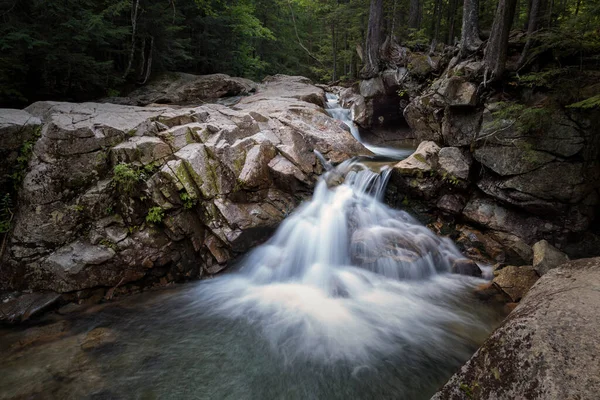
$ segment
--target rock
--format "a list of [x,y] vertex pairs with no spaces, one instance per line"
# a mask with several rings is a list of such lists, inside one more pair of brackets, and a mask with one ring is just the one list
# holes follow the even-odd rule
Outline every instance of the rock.
[[401,174],[417,175],[429,172],[436,168],[438,160],[438,154],[440,151],[440,147],[431,141],[424,141],[426,142],[421,142],[415,152],[405,159],[396,164],[393,168]]
[[521,300],[529,290],[536,282],[539,278],[539,276],[532,266],[506,266],[500,270],[493,280],[494,285],[509,296],[513,302],[517,302]]
[[361,80],[359,88],[360,94],[365,98],[370,98],[382,95],[385,95],[385,88],[381,77],[376,77],[369,79],[365,80]]
[[[255,95],[243,97],[233,109],[216,103],[196,107],[136,107],[97,103],[38,102],[27,108],[28,112],[44,122],[20,195],[24,199],[15,217],[13,234],[7,243],[5,263],[0,271],[0,287],[10,289],[53,290],[60,293],[75,292],[91,294],[96,287],[108,288],[110,296],[118,289],[121,294],[136,286],[149,286],[216,273],[226,267],[229,260],[266,239],[280,222],[307,195],[323,168],[316,158],[316,150],[333,164],[360,154],[371,154],[323,110],[324,92],[305,78],[279,75],[265,79]],[[123,163],[130,172],[131,190],[124,191],[114,179],[114,166]]]
[[487,146],[476,149],[473,155],[475,159],[501,176],[516,175],[530,172],[554,160],[556,158],[550,154],[539,151],[511,146]]
[[451,178],[456,178],[464,180],[468,180],[470,167],[472,161],[469,155],[455,147],[444,147],[439,151],[438,158],[439,169],[443,176],[447,176]]
[[515,235],[504,232],[494,231],[489,233],[490,237],[497,242],[502,245],[505,253],[502,262],[511,264],[522,265],[530,265],[533,261],[533,252],[532,247],[519,237]]
[[468,220],[494,230],[510,233],[530,242],[534,242],[536,238],[540,238],[543,234],[556,231],[558,228],[553,223],[546,221],[534,216],[530,216],[501,206],[492,199],[475,197],[470,200],[463,210],[463,216]]
[[444,103],[439,96],[432,94],[426,94],[416,98],[407,105],[403,112],[403,116],[410,127],[413,130],[418,141],[429,141],[442,142],[442,122],[444,114]]
[[476,399],[595,399],[600,389],[600,360],[597,356],[600,350],[597,334],[600,329],[600,293],[597,289],[600,285],[600,258],[572,261],[545,274],[522,300],[518,306],[464,366],[448,382],[432,399],[439,400],[462,400],[468,397]]
[[462,107],[469,106],[475,106],[478,100],[477,95],[477,85],[467,81],[460,77],[454,76],[446,80],[442,80],[439,87],[439,91],[445,99],[449,106],[458,106]]
[[562,157],[571,157],[580,152],[584,147],[586,142],[579,126],[563,113],[558,111],[553,113],[550,120],[542,131],[536,130],[532,132],[523,132],[517,129],[515,121],[510,119],[500,119],[492,114],[499,108],[498,103],[491,103],[486,105],[483,114],[483,122],[478,137],[481,143],[492,145],[508,146],[531,151],[539,151]]
[[205,101],[228,96],[236,96],[247,95],[256,90],[257,84],[247,79],[232,77],[224,74],[196,75],[176,72],[163,75],[130,93],[124,98],[113,98],[103,99],[110,103],[144,106],[154,103],[167,104],[199,104]]
[[81,349],[85,351],[93,350],[108,345],[113,344],[117,342],[117,335],[115,331],[109,328],[101,327],[92,330],[86,334],[81,343]]
[[551,270],[569,261],[569,257],[550,244],[546,240],[542,240],[533,245],[533,267],[540,276],[542,276]]
[[38,132],[41,125],[40,119],[30,114],[26,110],[6,109],[0,109],[0,187],[4,187],[4,185],[10,185],[10,176],[14,170],[21,149],[25,142],[32,141]]
[[157,137],[140,136],[132,138],[111,148],[111,155],[113,160],[113,164],[128,163],[139,165],[147,165],[164,159],[168,157],[172,154],[172,150],[167,144]]
[[437,201],[436,206],[440,209],[449,213],[454,214],[460,214],[465,205],[465,200],[462,196],[451,194],[445,194]]
[[468,108],[452,108],[448,107],[444,112],[441,128],[441,134],[444,144],[448,146],[469,146],[474,142],[478,135],[482,120],[482,112]]
[[479,277],[482,277],[482,272],[478,265],[473,261],[466,258],[461,258],[463,259],[458,259],[454,261],[451,268],[451,272],[457,274]]
[[500,184],[501,189],[516,191],[534,196],[546,200],[554,200],[567,203],[576,203],[581,201],[591,190],[589,182],[586,182],[583,164],[578,163],[552,162],[541,167],[527,174],[519,175],[508,179]]
[[64,336],[67,332],[70,324],[64,320],[61,321],[44,325],[31,327],[23,332],[19,332],[19,340],[10,346],[11,350],[20,350],[25,347],[34,344],[53,341]]
[[22,294],[18,293],[3,298],[0,304],[0,322],[7,322],[11,323],[18,322],[22,322],[56,304],[61,297],[60,294],[53,292],[37,292],[35,293],[26,293]]

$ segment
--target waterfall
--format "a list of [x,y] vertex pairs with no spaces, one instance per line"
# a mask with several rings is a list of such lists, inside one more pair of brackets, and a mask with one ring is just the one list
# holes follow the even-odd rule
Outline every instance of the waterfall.
[[312,200],[302,205],[284,221],[271,239],[249,253],[241,263],[239,271],[218,278],[201,287],[197,302],[220,317],[246,320],[260,329],[275,351],[280,353],[290,362],[301,359],[329,363],[343,360],[358,365],[368,365],[370,360],[399,353],[408,361],[422,352],[430,353],[425,358],[455,357],[457,352],[467,354],[468,341],[454,330],[457,326],[475,332],[490,329],[456,304],[471,284],[482,280],[448,273],[453,260],[463,257],[449,239],[438,237],[405,212],[391,209],[381,201],[390,172],[387,166],[376,172],[357,160],[348,160],[323,175],[317,185]]
[[361,136],[357,125],[353,122],[352,111],[344,108],[340,105],[338,96],[331,93],[326,93],[327,99],[326,110],[331,117],[341,121],[347,125],[350,129],[351,134],[366,148],[377,155],[392,159],[396,159],[399,160],[408,157],[412,152],[412,150],[404,149],[398,149],[387,147],[377,146],[370,144],[364,140]]

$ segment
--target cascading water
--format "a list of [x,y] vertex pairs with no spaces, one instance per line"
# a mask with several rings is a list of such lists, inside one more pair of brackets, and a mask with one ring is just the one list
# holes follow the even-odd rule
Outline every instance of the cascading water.
[[[101,310],[64,321],[72,333],[45,346],[28,348],[4,358],[0,370],[0,399],[24,398],[30,382],[36,382],[38,393],[53,393],[43,398],[79,399],[146,398],[179,399],[427,399],[468,358],[500,319],[498,312],[474,298],[473,289],[484,280],[450,273],[452,261],[462,256],[450,240],[436,236],[406,213],[388,208],[381,200],[391,170],[385,168],[373,172],[367,161],[349,160],[334,168],[330,165],[317,184],[312,200],[303,204],[283,222],[273,237],[241,259],[238,270],[197,284],[117,302]],[[109,327],[109,334],[99,335],[100,345],[84,352],[81,340],[91,329]],[[0,349],[4,353],[21,339],[4,337]]]
[[327,99],[327,103],[326,110],[330,116],[343,122],[348,126],[352,135],[365,147],[375,154],[392,159],[403,159],[409,156],[412,152],[412,150],[406,149],[399,149],[372,145],[364,140],[361,136],[358,128],[353,121],[351,110],[343,108],[339,103],[339,97],[331,93],[326,93]]
[[466,357],[472,350],[464,333],[482,334],[490,328],[456,303],[478,279],[449,274],[452,261],[463,257],[450,240],[438,237],[403,211],[392,210],[380,201],[390,170],[375,173],[359,161],[349,160],[324,175],[317,185],[312,200],[302,206],[283,222],[271,240],[252,251],[241,264],[240,272],[217,279],[202,289],[198,301],[218,315],[247,321],[259,328],[270,343],[273,350],[282,354],[287,362],[312,361],[325,363],[346,362],[357,368],[370,366],[383,358],[398,357],[415,362],[413,358],[420,354],[431,362]]

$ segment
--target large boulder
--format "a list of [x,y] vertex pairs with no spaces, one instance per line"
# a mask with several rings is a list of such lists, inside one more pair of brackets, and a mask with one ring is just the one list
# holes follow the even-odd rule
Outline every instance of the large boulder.
[[448,382],[432,399],[438,400],[489,399],[596,399],[600,390],[600,366],[598,333],[600,328],[600,258],[572,261],[550,271],[539,280],[505,321],[489,338],[475,354]]
[[0,276],[0,285],[5,288],[42,290],[47,289],[62,293],[101,287],[122,287],[128,284],[196,278],[222,270],[230,260],[266,238],[278,224],[310,191],[323,167],[314,154],[318,152],[335,163],[357,154],[371,154],[321,108],[324,91],[301,77],[276,76],[266,80],[256,95],[246,97],[234,108],[216,104],[187,108],[122,106],[113,104],[39,102],[27,108],[28,113],[44,122],[19,194],[19,205]]
[[175,72],[162,75],[145,85],[128,94],[127,97],[118,97],[103,99],[108,102],[126,105],[136,105],[143,106],[155,103],[162,104],[172,104],[185,105],[192,104],[197,105],[223,97],[247,95],[256,90],[257,84],[245,78],[231,77],[225,74],[195,75]]

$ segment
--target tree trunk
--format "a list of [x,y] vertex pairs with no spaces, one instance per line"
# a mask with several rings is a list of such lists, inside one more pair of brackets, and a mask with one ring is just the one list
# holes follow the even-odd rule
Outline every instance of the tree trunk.
[[509,35],[515,11],[516,4],[516,0],[500,0],[497,7],[490,35],[490,38],[484,53],[484,60],[486,71],[486,79],[489,73],[490,81],[498,79],[501,77],[505,69],[505,65],[507,56],[508,42]]
[[337,61],[336,36],[335,25],[333,22],[331,26],[332,42],[332,55],[333,65],[332,78],[332,82],[335,82],[337,79]]
[[478,12],[479,0],[464,0],[463,12],[462,31],[460,49],[461,55],[464,56],[468,52],[476,51],[478,49],[482,42],[479,35],[479,17]]
[[374,77],[379,71],[379,52],[382,42],[383,4],[383,0],[371,0],[366,42],[364,53],[364,66],[361,72],[361,77],[364,79],[368,79]]
[[456,13],[458,5],[458,0],[450,0],[448,9],[447,20],[448,34],[446,43],[450,45],[454,44],[455,25],[456,17]]
[[526,64],[529,51],[533,42],[533,36],[538,29],[542,27],[544,18],[544,12],[546,0],[531,0],[531,7],[529,11],[529,17],[527,35],[527,40],[523,50],[520,57],[518,64],[518,68],[522,68]]
[[132,12],[131,16],[132,28],[132,41],[131,46],[130,55],[127,67],[123,75],[123,78],[126,78],[129,73],[131,69],[135,52],[136,31],[137,25],[137,19],[140,0],[136,0],[135,4],[132,0]]
[[417,30],[421,27],[419,25],[420,19],[420,4],[419,0],[410,0],[409,14],[408,25],[409,28]]
[[439,30],[441,19],[441,14],[442,0],[435,0],[434,9],[434,14],[432,22],[433,42],[437,43],[438,40]]

